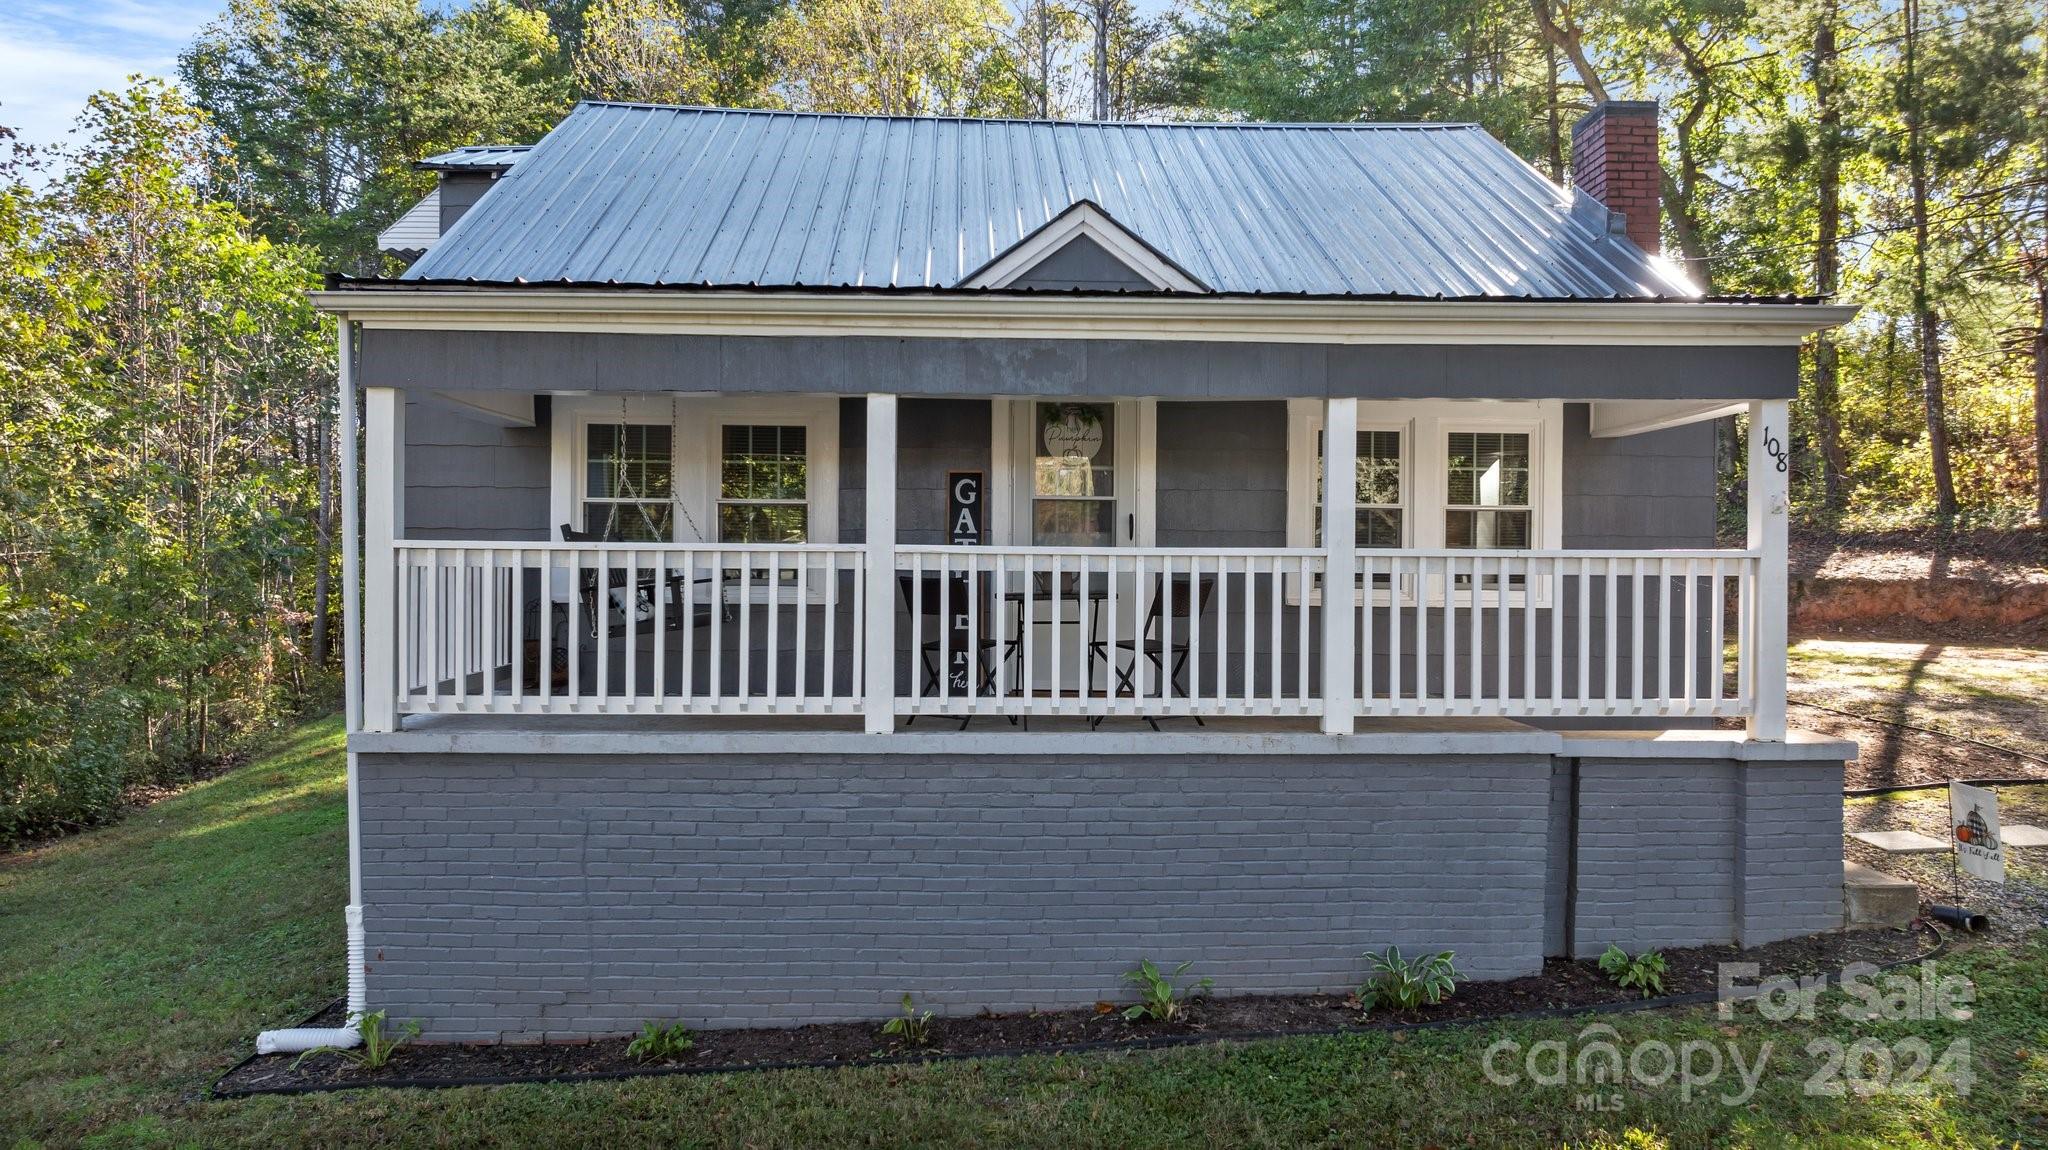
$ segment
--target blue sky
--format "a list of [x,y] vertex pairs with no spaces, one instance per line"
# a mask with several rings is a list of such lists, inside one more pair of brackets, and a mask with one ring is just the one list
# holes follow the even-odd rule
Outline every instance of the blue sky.
[[23,141],[41,146],[61,142],[92,91],[121,87],[132,72],[172,77],[177,54],[224,5],[224,0],[75,0],[11,0],[0,6],[0,122],[17,129]]

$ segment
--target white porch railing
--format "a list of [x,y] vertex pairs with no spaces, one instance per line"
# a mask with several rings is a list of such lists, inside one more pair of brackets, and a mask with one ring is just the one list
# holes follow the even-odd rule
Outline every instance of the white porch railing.
[[685,549],[649,544],[498,545],[433,541],[395,543],[396,707],[400,713],[858,714],[865,704],[860,677],[864,600],[860,547],[780,546]]
[[1226,715],[1307,716],[1321,713],[1310,615],[1291,606],[1320,576],[1325,558],[1319,551],[1267,549],[1074,549],[1031,547],[899,547],[895,549],[901,615],[897,629],[899,651],[909,654],[909,680],[899,673],[895,710],[902,715],[1222,716]]
[[[1356,675],[1360,714],[1612,717],[1691,717],[1747,715],[1754,690],[1755,645],[1747,632],[1759,556],[1747,551],[1363,551],[1358,552],[1360,624]],[[1733,655],[1737,681],[1731,692],[1724,680],[1724,655]],[[1732,629],[1727,614],[1731,596],[1738,601]]]
[[[513,544],[410,540],[393,545],[393,615],[369,633],[392,644],[397,713],[855,715],[869,710],[868,634],[892,637],[885,707],[898,716],[1316,717],[1326,710],[1322,550],[1146,548],[1125,550],[897,545],[888,600],[872,602],[865,547],[848,545],[681,548],[649,544]],[[1760,557],[1753,551],[1357,551],[1348,707],[1358,716],[1701,717],[1752,714],[1758,689],[1752,625]],[[869,611],[889,612],[871,633]]]

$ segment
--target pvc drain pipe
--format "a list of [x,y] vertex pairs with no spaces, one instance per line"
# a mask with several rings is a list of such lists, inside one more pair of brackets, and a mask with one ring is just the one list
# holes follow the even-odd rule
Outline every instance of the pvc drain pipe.
[[346,908],[348,973],[346,1026],[332,1028],[302,1027],[261,1032],[257,1037],[256,1048],[258,1054],[285,1054],[300,1053],[323,1047],[346,1049],[362,1045],[360,1023],[366,1008],[366,990],[363,976],[365,949],[362,908],[352,904]]

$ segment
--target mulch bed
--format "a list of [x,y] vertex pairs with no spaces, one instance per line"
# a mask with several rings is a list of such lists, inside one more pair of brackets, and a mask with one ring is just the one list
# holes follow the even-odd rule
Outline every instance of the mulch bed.
[[[309,1058],[295,1069],[293,1055],[254,1057],[230,1071],[214,1088],[219,1095],[390,1085],[430,1085],[621,1076],[649,1072],[701,1072],[803,1065],[851,1065],[880,1060],[975,1056],[1275,1036],[1290,1033],[1359,1031],[1494,1018],[1537,1011],[1594,1008],[1628,1002],[1638,997],[1617,988],[1589,961],[1548,960],[1541,974],[1506,981],[1461,983],[1453,997],[1437,1007],[1364,1016],[1346,994],[1228,996],[1195,1000],[1182,1023],[1126,1022],[1119,1004],[1100,1003],[1084,1009],[934,1019],[931,1045],[916,1049],[882,1036],[877,1022],[699,1031],[693,1051],[674,1062],[650,1066],[627,1057],[625,1037],[574,1044],[510,1045],[417,1044],[403,1047],[382,1070],[363,1070],[332,1055]],[[1756,962],[1767,975],[1835,973],[1851,962],[1885,963],[1911,958],[1926,948],[1926,937],[1893,930],[1821,934],[1757,947],[1714,946],[1665,950],[1667,996],[1715,991],[1718,963]],[[337,1002],[310,1025],[333,1026],[344,1021]]]

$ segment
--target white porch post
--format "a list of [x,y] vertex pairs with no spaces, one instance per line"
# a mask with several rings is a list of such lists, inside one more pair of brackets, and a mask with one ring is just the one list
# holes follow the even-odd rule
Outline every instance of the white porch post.
[[1333,734],[1351,734],[1354,728],[1355,615],[1357,399],[1333,398],[1326,400],[1323,458],[1323,513],[1322,536],[1325,554],[1325,571],[1322,590],[1323,631],[1323,732]]
[[866,476],[865,517],[866,613],[864,624],[865,678],[865,730],[872,734],[894,733],[895,626],[894,622],[897,467],[897,398],[894,394],[869,393],[866,398],[865,472]]
[[1780,398],[1749,403],[1747,519],[1747,547],[1760,555],[1752,600],[1753,684],[1755,695],[1746,728],[1750,738],[1761,741],[1783,742],[1787,732],[1786,706],[1788,649],[1788,634],[1789,402]]
[[365,530],[363,724],[365,731],[388,732],[396,728],[396,577],[394,541],[403,538],[405,399],[397,389],[373,386],[365,389],[365,491],[364,508]]

